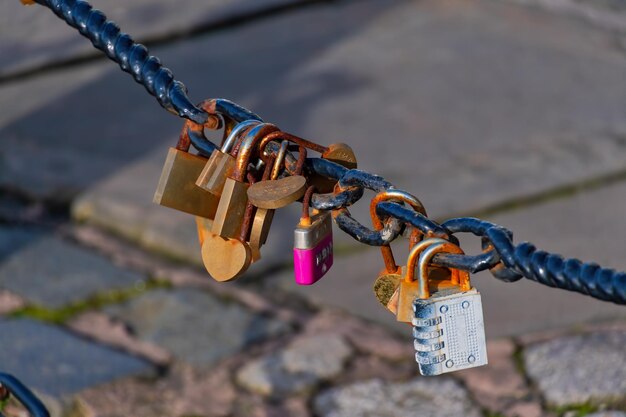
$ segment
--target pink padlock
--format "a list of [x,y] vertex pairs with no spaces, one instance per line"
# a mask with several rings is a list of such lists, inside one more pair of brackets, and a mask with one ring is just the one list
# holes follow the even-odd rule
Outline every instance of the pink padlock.
[[303,215],[294,233],[294,264],[295,280],[298,285],[312,285],[324,276],[332,266],[333,258],[332,218],[329,212],[321,212],[309,217],[309,203],[313,189],[313,187],[309,187],[303,200]]

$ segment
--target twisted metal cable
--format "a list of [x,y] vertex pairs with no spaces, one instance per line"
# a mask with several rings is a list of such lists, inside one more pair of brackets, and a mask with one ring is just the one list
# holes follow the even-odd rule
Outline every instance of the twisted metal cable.
[[[308,158],[305,167],[306,171],[338,180],[338,191],[333,193],[313,195],[310,206],[322,210],[333,210],[333,217],[339,228],[360,242],[376,246],[386,245],[401,235],[405,225],[416,228],[427,236],[456,240],[455,233],[471,233],[481,238],[484,251],[478,255],[437,254],[431,261],[436,265],[476,272],[489,269],[496,278],[510,283],[524,277],[548,286],[578,292],[603,300],[626,305],[626,273],[604,268],[594,263],[587,263],[538,250],[530,243],[513,244],[512,232],[492,223],[472,218],[456,218],[440,224],[396,202],[380,202],[376,207],[377,215],[388,216],[383,230],[375,231],[360,223],[350,215],[347,207],[361,199],[366,188],[377,192],[395,189],[392,184],[380,177],[360,170],[350,170],[322,158]],[[90,40],[95,47],[101,50],[123,70],[132,74],[159,102],[167,110],[189,120],[191,124],[181,144],[184,148],[187,140],[202,153],[209,154],[216,148],[200,133],[211,115],[191,103],[186,94],[186,89],[156,57],[150,56],[144,46],[135,42],[114,23],[107,20],[105,15],[83,0],[35,0],[38,4],[44,5]],[[213,101],[211,111],[237,123],[248,119],[261,120],[257,115],[234,103],[218,99]]]
[[147,48],[143,45],[135,42],[130,35],[122,32],[117,24],[107,19],[101,11],[94,9],[88,2],[81,0],[34,0],[39,4],[47,7],[70,26],[77,29],[81,34],[90,40],[94,47],[104,52],[108,58],[119,64],[122,70],[131,74],[137,82],[143,85],[150,94],[154,96],[162,107],[175,114],[201,124],[205,123],[209,117],[207,113],[194,105],[187,96],[187,89],[183,83],[174,79],[172,72],[167,68],[163,66],[157,57],[149,55]]

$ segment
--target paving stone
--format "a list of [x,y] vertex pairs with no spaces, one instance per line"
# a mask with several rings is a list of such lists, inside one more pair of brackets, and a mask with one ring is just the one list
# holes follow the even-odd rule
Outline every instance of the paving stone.
[[152,375],[154,370],[148,362],[95,343],[88,342],[57,327],[25,319],[0,320],[0,333],[3,341],[0,345],[0,356],[7,359],[2,362],[3,371],[13,374],[24,382],[28,386],[54,396],[69,394],[79,391],[89,386],[95,385],[128,375]]
[[119,268],[112,264],[106,259],[99,255],[51,236],[44,236],[9,257],[0,267],[0,285],[5,288],[21,296],[28,301],[51,308],[58,308],[64,305],[82,300],[99,292],[127,288],[142,284],[145,280],[140,274]]
[[70,320],[66,325],[72,330],[84,336],[95,340],[99,342],[131,353],[145,358],[157,364],[164,365],[168,364],[171,359],[171,355],[163,349],[151,343],[143,341],[137,340],[130,334],[129,330],[124,323],[114,320],[103,313],[91,311],[82,314]]
[[8,314],[24,306],[25,304],[24,300],[20,297],[8,291],[4,290],[0,290],[0,316]]
[[158,290],[147,293],[122,305],[107,307],[106,312],[116,319],[121,320],[129,325],[133,334],[138,338],[155,344],[171,352],[176,358],[198,366],[207,366],[248,346],[263,339],[283,333],[289,328],[284,322],[255,314],[234,303],[221,300],[201,290],[190,288],[183,288],[170,291]]
[[377,379],[342,387],[334,388],[322,393],[315,398],[314,405],[315,411],[322,417],[364,417],[378,415],[392,417],[424,417],[465,416],[472,417],[482,415],[479,409],[472,404],[467,394],[461,386],[451,379],[441,378],[433,379],[420,378],[404,383],[387,383]]
[[353,351],[341,336],[332,334],[319,334],[314,336],[308,336],[297,339],[285,349],[274,354],[252,361],[241,368],[237,374],[238,383],[251,391],[264,395],[278,398],[288,395],[302,393],[310,390],[322,381],[328,380],[338,375],[343,369],[346,361]]
[[505,410],[501,413],[506,417],[556,417],[555,414],[546,412],[542,408],[540,403],[536,401],[520,401],[512,404]]
[[268,403],[258,396],[244,395],[246,396],[238,396],[237,400],[235,404],[234,417],[282,417],[286,416],[293,417],[310,417],[311,414],[304,399],[300,398],[289,398],[285,399],[284,403]]
[[590,334],[559,338],[525,348],[523,356],[528,376],[535,382],[548,403],[556,407],[575,404],[614,402],[623,401],[626,394],[626,358],[623,347],[626,342],[626,332],[599,332]]
[[346,371],[342,373],[340,377],[334,385],[342,385],[372,379],[395,380],[404,380],[414,378],[418,373],[418,366],[414,360],[414,354],[405,356],[403,362],[391,361],[372,355],[362,355],[356,356],[350,361],[350,365]]
[[362,353],[373,355],[392,361],[405,361],[409,358],[413,358],[415,352],[412,343],[408,343],[404,340],[400,340],[381,326],[375,324],[341,312],[336,310],[328,309],[324,309],[307,322],[303,333],[313,335],[321,333],[333,332],[342,336],[348,340],[356,349]]
[[[515,242],[531,241],[541,249],[588,261],[595,261],[604,266],[626,271],[626,260],[623,255],[623,237],[626,233],[626,224],[621,209],[626,191],[624,182],[601,189],[498,215],[489,216],[485,219],[503,225],[514,232]],[[626,318],[626,309],[615,304],[600,301],[584,295],[547,287],[527,280],[507,284],[494,279],[488,272],[472,275],[472,282],[482,294],[487,338],[495,338],[589,323],[596,326],[602,321]],[[406,337],[411,337],[407,327],[396,322],[394,317],[375,300],[371,285],[384,265],[377,249],[368,247],[364,252],[336,258],[333,268],[325,277],[313,286],[304,287],[295,285],[290,271],[273,275],[265,284],[269,288],[278,287],[303,297],[318,305],[336,307],[384,325]],[[460,236],[462,246],[467,253],[480,253],[480,241],[471,236]],[[402,240],[393,248],[398,262],[405,262],[407,256],[406,240]],[[528,300],[532,300],[532,308],[529,308]]]
[[88,221],[138,243],[145,247],[175,258],[202,265],[194,216],[154,204],[152,200],[162,167],[167,146],[160,151],[152,153],[151,157],[143,159],[124,169],[122,174],[114,176],[79,197],[73,205],[72,212],[74,218],[80,221]]
[[599,27],[608,30],[624,33],[626,33],[626,8],[621,0],[606,0],[602,1],[576,0],[508,0],[521,4],[535,7],[539,7],[550,11],[564,14],[582,19]]
[[17,251],[18,251],[35,240],[41,235],[35,231],[27,228],[19,227],[0,227],[0,261],[4,261],[8,256]]
[[[107,16],[118,23],[124,31],[128,32],[137,39],[166,38],[172,34],[184,33],[201,26],[207,26],[245,15],[252,14],[275,7],[298,3],[300,0],[238,0],[224,1],[184,0],[175,4],[167,1],[153,1],[141,0],[130,3],[120,0],[90,0],[93,6],[104,11]],[[93,49],[90,43],[54,15],[50,10],[39,7],[24,7],[18,2],[3,2],[0,6],[0,58],[0,76],[28,69],[35,68],[50,62],[56,62],[92,53]]]
[[193,416],[222,417],[230,415],[236,395],[227,370],[223,368],[204,371],[185,366],[176,366],[166,377],[153,381],[136,378],[127,378],[109,383],[99,387],[87,389],[74,396],[72,417],[119,417],[124,416],[155,417]]
[[[431,213],[439,217],[480,208],[506,199],[622,169],[626,155],[621,139],[625,129],[622,107],[626,92],[622,78],[626,64],[622,53],[612,47],[609,35],[568,19],[511,5],[480,1],[464,2],[405,2],[367,1],[335,4],[299,12],[159,50],[160,55],[176,64],[176,72],[195,92],[194,96],[202,97],[207,73],[200,68],[211,67],[212,82],[206,92],[213,96],[226,96],[254,109],[286,130],[326,142],[351,140],[363,168],[383,175],[401,187],[417,191]],[[109,144],[124,144],[125,161],[142,155],[143,150],[168,139],[172,145],[179,126],[160,117],[149,99],[128,91],[128,80],[106,78],[106,87],[87,84],[78,90],[93,90],[90,95],[112,99],[118,93],[126,99],[109,110],[109,120],[120,120],[113,135],[101,130],[98,135]],[[100,201],[111,198],[111,205],[143,207],[151,191],[123,201],[107,187],[89,194],[101,193]],[[273,239],[262,255],[278,254],[283,263],[289,261],[290,239]],[[65,137],[86,137],[87,126],[59,127]],[[292,228],[296,221],[282,213],[274,219],[274,226]],[[357,205],[355,215],[366,222],[368,218],[367,205]],[[37,136],[41,135],[17,121],[6,128],[8,134],[19,126]],[[257,63],[251,68],[236,65],[242,55]],[[338,237],[338,244],[355,245],[350,238]],[[198,50],[212,50],[210,56],[198,56]],[[66,99],[79,107],[82,97]],[[117,183],[132,181],[126,172]],[[187,245],[177,238],[173,243],[184,249]],[[105,221],[94,211],[93,221]],[[291,36],[276,36],[282,29]],[[158,168],[151,175],[156,183]],[[374,107],[378,117],[369,117]],[[93,181],[107,177],[103,172]]]
[[513,356],[515,352],[515,345],[508,339],[490,341],[487,345],[487,350],[489,363],[485,366],[460,371],[454,375],[461,379],[473,395],[479,405],[492,412],[513,416],[517,413],[526,417],[533,415],[541,416],[541,407],[539,406],[539,413],[531,414],[530,408],[534,404],[523,401],[530,393],[522,375],[517,371]]

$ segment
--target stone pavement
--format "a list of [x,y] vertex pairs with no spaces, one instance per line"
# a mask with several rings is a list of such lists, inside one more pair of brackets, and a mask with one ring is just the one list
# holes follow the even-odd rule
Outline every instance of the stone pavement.
[[[500,283],[484,272],[472,278],[483,295],[490,365],[437,378],[418,377],[409,327],[401,325],[374,300],[370,287],[382,263],[376,248],[364,248],[336,230],[336,262],[329,275],[313,287],[296,287],[290,271],[291,230],[297,221],[297,206],[278,211],[262,260],[234,285],[214,282],[200,268],[193,218],[152,204],[152,196],[167,147],[174,144],[181,121],[169,116],[126,75],[95,55],[86,42],[40,7],[23,8],[17,0],[0,5],[0,292],[0,369],[17,375],[40,394],[55,417],[174,416],[294,416],[298,417],[445,416],[527,417],[544,416],[626,417],[626,309],[530,282]],[[514,230],[516,241],[530,240],[541,248],[624,270],[626,170],[626,9],[619,1],[535,0],[359,0],[233,0],[229,2],[95,1],[127,31],[156,45],[153,50],[188,86],[194,99],[220,96],[239,101],[289,131],[324,143],[351,142],[363,169],[376,172],[420,197],[433,217],[440,219],[473,212]],[[461,237],[467,253],[480,251],[476,238]],[[10,401],[2,412],[12,417],[25,415]],[[367,220],[367,206],[360,203],[352,211],[360,220]],[[406,256],[406,242],[395,245],[398,260]]]

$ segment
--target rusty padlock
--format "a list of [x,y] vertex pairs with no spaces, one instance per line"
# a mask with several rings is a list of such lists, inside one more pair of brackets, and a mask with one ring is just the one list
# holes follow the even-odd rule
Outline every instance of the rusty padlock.
[[[374,284],[374,292],[376,297],[379,302],[395,315],[397,308],[397,295],[394,299],[394,294],[399,287],[402,278],[401,269],[396,263],[390,245],[381,245],[381,251],[385,266],[385,268],[379,275]],[[376,211],[377,204],[384,201],[396,201],[406,203],[416,211],[426,216],[426,212],[424,206],[418,198],[408,193],[399,190],[389,189],[378,194],[371,200],[370,207],[370,214],[375,231],[383,231],[384,225]],[[412,229],[409,247],[411,248],[418,242],[421,237],[421,232],[417,229]]]
[[278,130],[277,126],[266,123],[262,123],[250,129],[243,138],[239,148],[235,166],[232,173],[226,178],[224,186],[215,215],[212,227],[212,232],[226,238],[239,238],[242,224],[248,200],[247,191],[249,184],[246,180],[246,176],[251,157],[255,151],[260,140],[269,133]]
[[220,149],[214,150],[196,181],[197,186],[217,196],[221,195],[227,176],[231,174],[235,164],[235,158],[230,154],[239,135],[246,130],[261,123],[256,120],[247,120],[236,125],[231,131],[223,143]]

